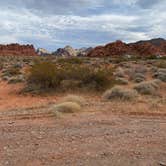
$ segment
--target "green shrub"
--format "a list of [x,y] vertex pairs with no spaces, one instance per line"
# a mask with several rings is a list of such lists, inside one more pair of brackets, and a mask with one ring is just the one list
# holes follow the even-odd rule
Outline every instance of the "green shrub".
[[84,61],[80,58],[76,57],[72,57],[68,58],[61,58],[57,59],[57,63],[62,64],[66,63],[73,64],[82,64],[83,62]]
[[29,73],[28,78],[28,83],[30,84],[34,84],[41,88],[50,89],[48,88],[53,88],[57,87],[60,83],[61,80],[59,75],[57,67],[52,63],[50,62],[38,62],[32,66]]
[[67,64],[62,66],[51,62],[37,62],[31,67],[27,81],[29,87],[33,84],[37,85],[38,88],[39,86],[42,90],[44,89],[48,90],[46,89],[64,90],[60,88],[63,88],[68,90],[70,89],[74,90],[80,88],[78,89],[99,90],[104,90],[109,87],[113,85],[114,85],[115,82],[113,78],[113,72],[111,69],[107,70],[103,68],[97,69],[96,68],[83,65],[79,65]]

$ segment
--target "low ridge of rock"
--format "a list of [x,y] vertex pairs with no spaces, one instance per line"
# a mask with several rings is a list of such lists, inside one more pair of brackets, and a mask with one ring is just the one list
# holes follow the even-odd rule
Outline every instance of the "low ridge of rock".
[[4,45],[0,45],[0,56],[37,56],[37,54],[33,45],[22,45],[15,43],[17,44],[10,44]]
[[162,39],[151,39],[153,40],[145,41],[140,41],[135,43],[131,43],[127,44],[123,42],[118,40],[118,41],[110,43],[104,46],[98,46],[90,51],[87,56],[92,57],[103,57],[112,56],[112,57],[128,55],[139,56],[166,56],[166,40]]

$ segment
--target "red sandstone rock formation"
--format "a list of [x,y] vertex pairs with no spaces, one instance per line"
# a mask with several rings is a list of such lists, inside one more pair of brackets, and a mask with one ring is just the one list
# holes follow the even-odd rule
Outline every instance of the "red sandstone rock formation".
[[33,45],[25,45],[13,44],[9,44],[7,45],[0,45],[0,56],[35,56],[37,55],[35,51],[35,47],[34,49]]
[[132,55],[139,56],[147,56],[160,55],[165,56],[166,54],[166,41],[164,40],[163,40],[160,42],[159,42],[154,39],[153,38],[152,43],[150,39],[150,41],[139,41],[141,42],[127,44],[122,42],[123,41],[118,41],[108,44],[104,46],[99,46],[95,48],[91,51],[90,52],[87,56],[91,57],[95,57],[114,56]]
[[91,51],[89,51],[91,52],[87,55],[91,57],[104,56],[115,56],[120,55],[120,56],[128,53],[131,52],[131,48],[126,44],[121,41],[115,41],[117,42],[110,43],[104,46],[99,46],[95,48]]

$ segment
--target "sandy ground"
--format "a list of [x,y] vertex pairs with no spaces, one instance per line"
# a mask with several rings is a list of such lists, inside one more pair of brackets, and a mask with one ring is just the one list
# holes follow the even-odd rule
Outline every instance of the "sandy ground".
[[166,165],[166,117],[132,116],[114,114],[109,112],[94,112],[89,113],[82,113],[70,115],[66,115],[60,118],[50,117],[43,116],[43,117],[31,119],[25,118],[15,119],[15,117],[0,121],[0,165],[3,166],[7,165],[11,166],[84,166],[151,166]]
[[54,96],[53,98],[52,96],[48,97],[43,97],[37,96],[37,97],[30,95],[22,96],[24,95],[19,94],[20,90],[22,89],[24,85],[22,84],[8,84],[5,82],[1,81],[0,84],[0,111],[6,110],[17,109],[27,108],[31,107],[33,108],[45,105],[56,101],[56,97]]
[[112,102],[108,103],[103,101],[101,102],[99,98],[90,96],[89,101],[82,112],[75,114],[68,114],[58,117],[53,116],[48,110],[47,106],[58,101],[58,97],[53,96],[45,97],[33,96],[29,95],[25,96],[19,95],[18,93],[23,85],[19,84],[11,85],[4,82],[0,82],[0,159],[0,166],[123,166],[166,166],[166,121],[165,102],[160,99],[142,99],[136,103],[132,102],[126,103]]

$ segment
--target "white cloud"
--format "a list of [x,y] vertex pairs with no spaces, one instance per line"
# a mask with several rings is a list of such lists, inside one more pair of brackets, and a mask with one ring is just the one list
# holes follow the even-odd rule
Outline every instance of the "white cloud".
[[[45,42],[46,46],[50,44],[51,46],[54,43],[58,45],[63,45],[63,43],[70,43],[76,45],[78,43],[82,44],[88,43],[93,45],[94,41],[92,38],[96,39],[97,33],[106,34],[107,40],[111,41],[113,35],[113,39],[119,39],[130,42],[156,37],[166,37],[166,22],[163,20],[166,20],[166,14],[163,3],[161,4],[157,4],[157,9],[154,5],[151,9],[141,9],[135,8],[139,11],[135,12],[129,12],[125,13],[115,12],[109,12],[93,13],[86,15],[70,14],[55,14],[51,13],[45,15],[40,13],[42,11],[35,10],[31,10],[28,8],[23,7],[18,10],[17,8],[5,8],[4,10],[0,10],[0,28],[1,26],[0,33],[1,37],[0,39],[0,43],[25,42],[26,38],[38,45]],[[120,0],[113,0],[112,3],[119,5],[125,4],[130,5],[136,4],[136,0],[128,0],[124,1]],[[105,0],[97,0],[90,4],[91,8],[96,7],[101,7],[105,4]],[[81,0],[79,2],[72,0],[73,2],[85,5],[84,3],[88,4],[88,0],[85,1]],[[70,35],[72,30],[72,36],[76,32],[81,32],[77,37],[69,38]],[[90,37],[85,38],[83,33],[82,35],[82,31],[93,34],[89,34]],[[106,41],[98,38],[97,37],[98,41],[95,41],[96,44]],[[66,36],[62,38],[63,32]],[[59,5],[63,5],[60,2],[59,0]],[[61,35],[58,34],[61,32]]]

